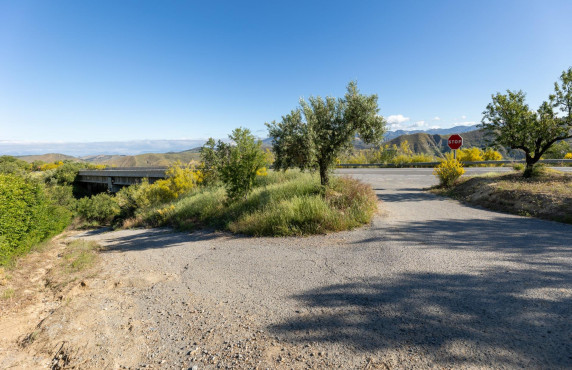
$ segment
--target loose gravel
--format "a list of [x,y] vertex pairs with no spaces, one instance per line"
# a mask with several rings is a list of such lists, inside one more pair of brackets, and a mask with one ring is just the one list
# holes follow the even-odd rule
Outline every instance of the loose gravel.
[[[103,254],[105,283],[85,297],[81,309],[107,319],[96,321],[107,341],[97,336],[99,358],[84,352],[82,367],[202,369],[207,368],[564,368],[572,368],[572,226],[493,212],[467,206],[422,191],[436,181],[428,171],[340,170],[371,184],[380,198],[380,213],[370,226],[353,231],[301,238],[250,238],[215,232],[178,233],[165,229],[86,233],[79,237],[95,240],[108,248]],[[45,322],[43,330],[60,339],[72,333],[57,320]]]

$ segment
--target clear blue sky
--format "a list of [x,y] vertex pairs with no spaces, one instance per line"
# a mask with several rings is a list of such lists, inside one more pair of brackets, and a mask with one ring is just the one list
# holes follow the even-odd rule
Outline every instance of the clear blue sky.
[[279,118],[297,105],[299,98],[314,95],[343,95],[347,81],[356,80],[363,93],[378,93],[382,116],[392,117],[393,127],[432,126],[448,127],[458,123],[479,122],[492,93],[510,88],[526,90],[531,106],[536,107],[549,94],[561,72],[572,65],[572,1],[344,1],[257,1],[52,1],[0,0],[0,141],[78,141],[224,138],[234,127],[247,127],[260,136],[266,136],[264,123]]

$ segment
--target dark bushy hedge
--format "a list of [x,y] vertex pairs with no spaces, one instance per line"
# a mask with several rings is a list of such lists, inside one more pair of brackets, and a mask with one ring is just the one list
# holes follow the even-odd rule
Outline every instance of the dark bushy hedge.
[[71,212],[64,207],[52,204],[45,193],[43,185],[29,181],[19,176],[0,174],[0,266],[9,263],[14,256],[22,254],[30,250],[32,246],[49,238],[61,232],[69,223],[71,219]]

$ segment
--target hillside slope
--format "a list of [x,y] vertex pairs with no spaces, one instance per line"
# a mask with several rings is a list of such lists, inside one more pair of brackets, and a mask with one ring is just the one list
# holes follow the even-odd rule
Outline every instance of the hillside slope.
[[[425,133],[418,133],[409,135],[402,135],[386,143],[399,146],[403,141],[407,140],[412,150],[417,154],[427,154],[442,157],[447,153],[451,151],[447,144],[447,140],[450,135],[432,135]],[[463,143],[463,148],[477,147],[483,149],[490,147],[490,139],[483,130],[475,130],[468,132],[462,133]],[[502,154],[504,158],[510,158],[521,159],[524,155],[519,151],[507,150],[505,147],[496,149]]]
[[[398,147],[402,142],[407,141],[414,152],[438,156],[443,156],[443,154],[449,152],[450,150],[447,144],[448,135],[444,135],[421,133],[417,133],[413,134],[400,136],[391,140],[387,143],[391,145],[396,144]],[[463,141],[463,147],[474,147],[485,148],[487,145],[487,141],[484,132],[481,130],[475,130],[461,134]]]
[[449,128],[439,128],[424,130],[408,130],[410,131],[402,130],[388,131],[384,136],[385,141],[388,141],[400,136],[405,135],[410,135],[418,133],[425,133],[431,135],[442,135],[459,134],[472,131],[477,130],[479,125],[477,124],[470,126],[456,126]]
[[190,151],[183,151],[185,152],[173,153],[151,153],[132,156],[120,155],[106,155],[83,157],[82,159],[89,163],[98,164],[102,164],[119,167],[144,167],[167,166],[177,161],[181,161],[183,163],[187,163],[193,160],[197,161],[201,158],[198,153]]
[[69,160],[79,162],[83,161],[79,158],[68,155],[57,153],[49,153],[41,155],[32,155],[22,156],[16,157],[30,163],[36,161],[42,161],[48,163],[60,161]]
[[179,160],[183,163],[187,163],[193,160],[197,161],[200,159],[200,155],[195,149],[182,152],[176,153],[152,153],[136,155],[99,155],[80,157],[75,157],[67,155],[54,153],[39,155],[22,156],[18,158],[30,163],[36,161],[42,161],[48,163],[67,160],[78,162],[85,162],[93,164],[102,164],[117,167],[146,167],[167,166]]

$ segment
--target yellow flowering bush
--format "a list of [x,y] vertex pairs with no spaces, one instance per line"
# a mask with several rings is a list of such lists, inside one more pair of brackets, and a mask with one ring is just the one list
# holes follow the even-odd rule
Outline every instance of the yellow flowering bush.
[[62,161],[57,161],[59,162],[47,163],[40,166],[39,165],[39,170],[42,171],[46,171],[58,168],[64,164]]
[[499,153],[501,152],[496,151],[491,148],[489,148],[483,153],[483,157],[485,161],[493,161],[502,160],[503,158],[503,156]]
[[171,205],[157,210],[156,213],[156,221],[159,221],[159,225],[160,224],[164,222],[169,219],[172,214],[173,214],[175,210],[175,205]]
[[459,150],[457,156],[459,161],[462,162],[479,161],[483,161],[483,151],[478,148],[474,147],[472,148],[468,148]]
[[440,163],[437,167],[434,168],[433,174],[438,177],[441,186],[450,187],[454,184],[456,180],[462,176],[465,172],[461,162],[448,156],[448,158]]
[[259,176],[268,176],[268,173],[266,167],[263,167],[261,168],[256,171],[256,175]]
[[156,204],[167,202],[176,199],[182,195],[191,191],[203,181],[203,176],[201,171],[196,169],[193,165],[184,165],[180,162],[177,162],[169,167],[166,173],[167,178],[154,182],[150,187],[149,192],[149,196],[151,203]]

